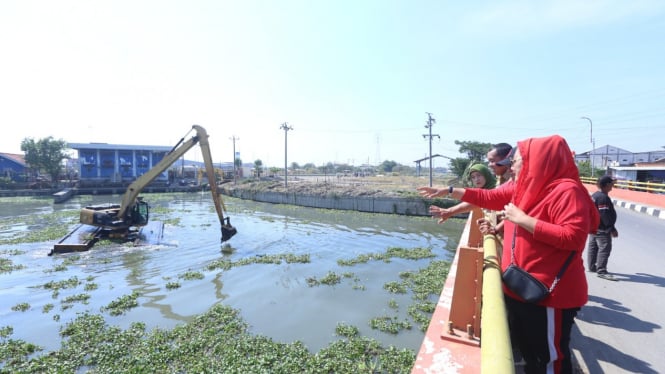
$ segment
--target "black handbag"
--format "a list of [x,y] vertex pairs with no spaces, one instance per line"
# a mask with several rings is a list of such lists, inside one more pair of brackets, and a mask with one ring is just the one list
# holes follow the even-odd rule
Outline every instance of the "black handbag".
[[517,226],[515,226],[511,250],[511,263],[502,274],[502,279],[507,288],[526,302],[536,304],[550,295],[559,281],[573,257],[575,253],[574,251],[569,255],[555,279],[553,283],[549,288],[544,284],[526,271],[518,266],[515,262],[514,249],[515,251],[515,239]]

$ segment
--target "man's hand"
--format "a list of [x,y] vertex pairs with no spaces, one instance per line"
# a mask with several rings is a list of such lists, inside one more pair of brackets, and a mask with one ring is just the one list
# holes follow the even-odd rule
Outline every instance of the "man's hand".
[[434,198],[443,196],[447,196],[448,192],[447,189],[440,189],[433,187],[418,187],[417,190],[421,196],[429,198]]
[[478,227],[480,231],[483,235],[496,235],[496,230],[494,226],[492,225],[490,221],[484,218],[482,218],[477,220]]

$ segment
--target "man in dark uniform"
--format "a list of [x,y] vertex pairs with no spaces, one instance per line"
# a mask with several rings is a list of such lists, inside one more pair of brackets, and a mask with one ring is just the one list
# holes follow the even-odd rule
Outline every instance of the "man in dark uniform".
[[599,212],[600,218],[600,223],[596,234],[590,234],[588,244],[588,270],[597,273],[598,277],[609,280],[616,280],[607,270],[607,264],[612,248],[612,238],[618,237],[618,232],[615,227],[617,216],[613,203],[609,195],[615,181],[611,176],[605,175],[600,178],[597,182],[598,191],[593,194],[592,198]]

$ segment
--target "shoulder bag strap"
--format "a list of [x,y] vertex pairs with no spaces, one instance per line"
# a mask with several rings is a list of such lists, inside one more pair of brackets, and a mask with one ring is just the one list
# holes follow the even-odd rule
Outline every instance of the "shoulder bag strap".
[[[556,276],[553,283],[549,288],[549,292],[551,293],[560,280],[575,255],[575,251],[572,251],[564,263],[562,267]],[[512,242],[511,249],[511,264],[515,264],[518,266],[515,262],[515,254],[514,256],[515,248],[515,241],[517,230],[517,225],[515,224]]]

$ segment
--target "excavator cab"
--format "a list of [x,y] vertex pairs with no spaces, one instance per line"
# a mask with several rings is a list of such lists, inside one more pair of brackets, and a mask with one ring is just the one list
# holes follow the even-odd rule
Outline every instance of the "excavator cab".
[[132,207],[131,214],[131,221],[134,226],[144,226],[148,224],[149,218],[149,207],[148,203],[144,201],[142,197],[138,197],[137,200],[136,205]]

